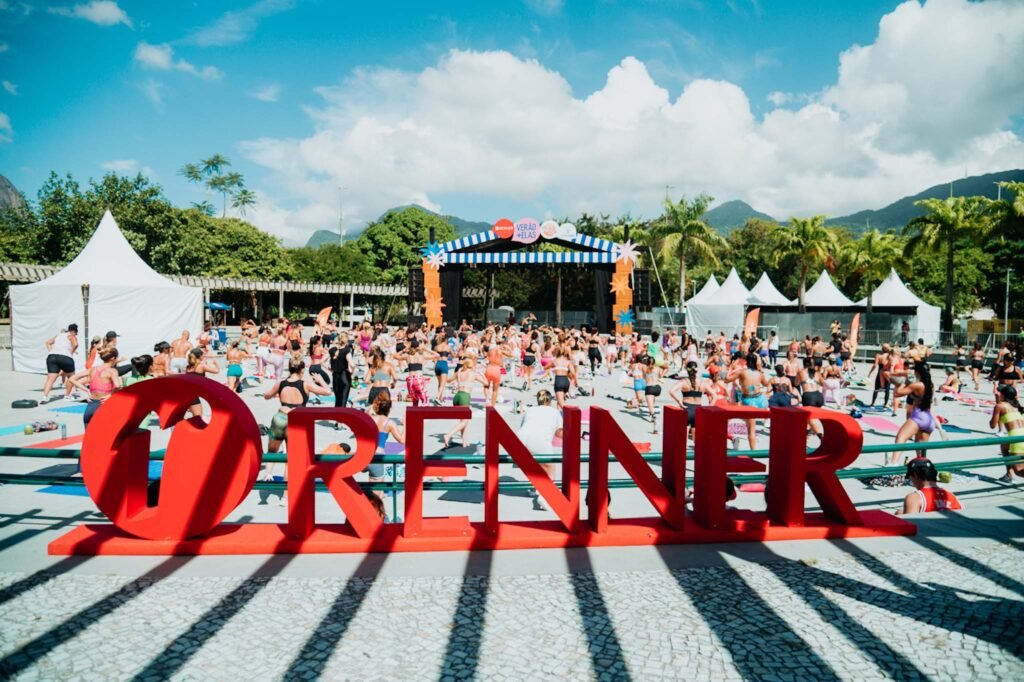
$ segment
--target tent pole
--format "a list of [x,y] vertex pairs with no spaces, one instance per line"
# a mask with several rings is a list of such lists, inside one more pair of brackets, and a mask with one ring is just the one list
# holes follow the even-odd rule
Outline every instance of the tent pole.
[[284,288],[282,283],[279,289],[279,312],[278,317],[280,318],[284,317]]
[[[675,327],[674,318],[674,314],[668,303],[666,294],[664,290],[653,252],[650,246],[647,247],[651,256],[651,260],[656,276],[665,306],[669,310],[670,324]],[[681,300],[680,307],[684,304]]]
[[[87,283],[81,285],[82,298],[83,302],[83,323],[84,333],[83,338],[85,341],[86,347],[87,349],[90,342],[89,329],[89,309],[90,287],[91,286]],[[86,362],[88,359],[88,352],[86,352]]]

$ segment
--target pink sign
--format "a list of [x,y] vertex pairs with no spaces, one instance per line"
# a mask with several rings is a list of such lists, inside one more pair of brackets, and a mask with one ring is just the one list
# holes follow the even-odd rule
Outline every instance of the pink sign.
[[539,237],[540,226],[537,220],[530,218],[522,218],[514,224],[514,233],[512,237],[512,241],[528,244],[535,242]]

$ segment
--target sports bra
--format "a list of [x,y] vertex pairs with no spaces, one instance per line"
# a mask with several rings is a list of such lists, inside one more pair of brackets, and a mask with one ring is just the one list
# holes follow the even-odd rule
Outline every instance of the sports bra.
[[302,402],[297,404],[293,403],[286,403],[282,398],[281,405],[283,407],[293,408],[304,407],[309,399],[304,386],[304,381],[300,379],[292,381],[286,380],[279,381],[278,391],[279,397],[284,388],[293,388],[299,391],[302,397]]
[[999,423],[1004,425],[1014,421],[1024,420],[1024,416],[1021,415],[1020,411],[1016,410],[1010,410],[1000,416]]
[[389,380],[391,375],[382,369],[379,369],[372,375],[371,380],[373,382],[384,382]]
[[91,371],[90,376],[89,389],[91,393],[110,395],[113,391],[114,385],[111,380],[102,381],[99,377],[103,370],[107,369],[106,364],[95,367]]
[[703,396],[703,392],[698,390],[693,390],[689,391],[683,391],[681,395],[684,398],[700,398]]
[[408,363],[408,372],[422,371],[423,365],[419,362],[415,363]]

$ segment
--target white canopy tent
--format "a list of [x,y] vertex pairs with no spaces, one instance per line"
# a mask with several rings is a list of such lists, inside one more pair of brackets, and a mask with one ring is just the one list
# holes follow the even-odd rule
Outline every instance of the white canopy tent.
[[[882,312],[892,308],[914,308],[917,312],[911,327],[911,337],[916,338],[923,338],[927,344],[938,343],[941,320],[941,308],[927,303],[914,294],[899,277],[895,269],[891,269],[889,274],[872,293],[872,309]],[[867,306],[867,298],[858,301],[858,305]]]
[[111,329],[119,334],[118,347],[123,358],[144,353],[152,353],[154,342],[176,338],[187,328],[196,338],[202,327],[203,293],[200,288],[182,286],[160,275],[147,265],[133,249],[118,227],[111,213],[107,211],[87,244],[73,261],[51,277],[27,285],[11,286],[13,362],[15,371],[45,373],[46,340],[71,323],[77,323],[80,331],[77,366],[82,367],[89,336],[101,336]]
[[733,267],[723,284],[706,296],[702,296],[711,283],[711,279],[700,292],[687,303],[687,326],[692,332],[697,334],[707,331],[715,332],[721,331],[727,334],[737,333],[742,330],[744,322],[744,309],[750,293]]
[[751,305],[774,306],[790,306],[795,303],[788,299],[777,289],[768,276],[766,272],[763,272],[756,285],[751,289],[749,302]]
[[833,308],[853,307],[857,305],[840,291],[826,270],[823,270],[817,281],[805,292],[804,301],[806,307],[813,308]]
[[688,300],[686,304],[699,303],[706,303],[711,301],[714,295],[720,287],[719,283],[713,274],[709,276],[707,281],[700,291]]

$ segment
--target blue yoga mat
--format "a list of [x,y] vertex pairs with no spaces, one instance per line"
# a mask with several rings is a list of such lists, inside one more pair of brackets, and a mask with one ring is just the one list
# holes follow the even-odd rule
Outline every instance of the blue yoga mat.
[[20,425],[16,425],[3,427],[0,427],[0,436],[4,436],[24,433],[25,423]]
[[48,494],[52,494],[87,497],[89,496],[88,490],[83,486],[71,485],[62,486],[58,485],[39,488],[36,492]]
[[72,413],[83,414],[87,408],[86,404],[83,403],[77,404],[53,408],[50,408],[51,411],[62,413]]
[[942,429],[948,433],[968,434],[975,433],[985,433],[984,431],[980,431],[966,428],[950,424],[946,424],[942,425]]

